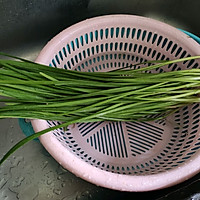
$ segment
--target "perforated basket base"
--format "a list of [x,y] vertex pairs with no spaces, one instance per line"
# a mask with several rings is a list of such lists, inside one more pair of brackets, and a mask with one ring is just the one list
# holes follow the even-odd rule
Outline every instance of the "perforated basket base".
[[[57,138],[67,149],[75,154],[83,160],[91,164],[104,170],[122,174],[151,174],[163,172],[178,166],[186,161],[199,150],[200,143],[198,134],[199,124],[199,104],[193,104],[195,105],[185,107],[166,119],[152,122],[105,122],[85,123],[71,124],[66,132],[62,130],[54,131],[54,134]],[[57,122],[48,122],[50,126],[57,124]]]
[[[70,152],[74,155],[74,159],[79,159],[92,165],[96,168],[111,172],[114,174],[143,175],[157,174],[175,169],[195,158],[199,153],[200,144],[199,129],[199,120],[200,113],[199,104],[195,104],[185,107],[163,120],[148,122],[107,122],[85,123],[71,124],[65,133],[62,128],[53,132],[54,136],[65,147],[66,151]],[[42,63],[55,67],[92,72],[97,71],[107,71],[127,66],[131,64],[151,60],[183,58],[192,55],[200,55],[200,51],[199,44],[180,31],[168,25],[147,18],[127,15],[116,15],[95,18],[81,22],[63,31],[47,44],[36,61]],[[187,62],[165,66],[154,71],[155,72],[160,72],[193,68],[199,67],[199,62],[193,60]],[[46,145],[50,151],[54,151],[54,156],[59,162],[66,161],[64,157],[58,156],[59,150],[52,150],[49,144],[43,141],[43,145]],[[32,124],[35,129],[40,130],[44,122],[39,121]],[[77,175],[78,168],[69,163],[67,165],[72,171],[75,167]],[[49,126],[53,126],[59,122],[45,122]]]

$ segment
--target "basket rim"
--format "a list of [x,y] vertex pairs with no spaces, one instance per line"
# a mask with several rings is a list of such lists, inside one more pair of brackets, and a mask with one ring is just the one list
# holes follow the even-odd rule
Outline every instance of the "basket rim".
[[[190,40],[190,49],[192,49],[192,51],[198,52],[200,55],[200,49],[198,46],[197,48],[197,43],[192,37],[192,35],[188,36],[187,34],[180,30],[170,25],[160,21],[147,17],[125,14],[114,14],[112,15],[107,15],[95,17],[81,21],[69,27],[68,27],[53,37],[43,48],[39,54],[35,61],[36,62],[43,64],[45,64],[49,63],[49,57],[55,55],[54,51],[58,50],[59,52],[59,46],[61,43],[69,38],[77,32],[83,33],[82,32],[82,28],[83,26],[85,30],[86,29],[91,27],[91,25],[96,28],[98,28],[99,24],[104,24],[107,23],[109,18],[109,24],[113,25],[113,22],[117,20],[122,20],[123,18],[123,21],[132,22],[132,20],[136,20],[135,21],[138,25],[143,26],[144,23],[146,28],[147,27],[154,28],[160,27],[159,32],[165,34],[163,33],[168,34],[174,36],[174,35],[178,35],[176,39],[180,43],[181,43],[186,40]],[[95,24],[98,19],[98,24]]]
[[[75,175],[92,183],[104,187],[117,190],[126,191],[149,191],[168,187],[179,183],[188,179],[196,174],[200,171],[200,165],[196,164],[200,162],[200,154],[194,155],[191,160],[188,161],[176,168],[171,169],[168,171],[150,175],[126,175],[113,173],[102,170],[91,165],[85,162],[73,154],[69,151],[66,151],[66,148],[51,134],[47,133],[39,137],[41,143],[54,158],[65,168],[75,174]],[[82,21],[66,29],[61,32],[48,42],[46,46],[42,50],[37,58],[35,62],[43,64],[49,64],[49,57],[54,54],[55,50],[58,46],[64,40],[76,31],[83,25],[88,26],[94,21],[98,19],[99,20],[105,21],[109,18],[116,19],[120,18],[124,18],[124,20],[130,20],[136,18],[145,21],[147,20],[152,22],[154,25],[161,26],[165,28],[167,32],[176,31],[176,33],[180,34],[180,41],[184,39],[190,39],[192,45],[195,49],[200,55],[200,50],[197,46],[195,41],[187,36],[186,34],[170,25],[164,23],[150,18],[140,16],[132,15],[108,15],[104,16],[96,17]],[[32,120],[32,125],[35,132],[48,128],[46,121],[42,120]],[[60,149],[58,154],[57,149]],[[67,159],[63,159],[64,156]]]

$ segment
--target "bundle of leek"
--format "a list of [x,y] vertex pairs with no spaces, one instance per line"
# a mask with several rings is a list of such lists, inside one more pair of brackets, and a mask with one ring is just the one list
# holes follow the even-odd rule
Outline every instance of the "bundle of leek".
[[18,118],[35,119],[54,120],[61,121],[61,124],[36,133],[24,139],[15,145],[0,161],[0,165],[16,150],[29,141],[36,138],[41,135],[55,129],[65,127],[71,124],[79,122],[112,121],[135,121],[152,120],[159,117],[165,117],[185,105],[200,101],[199,95],[200,93],[200,69],[192,69],[175,71],[160,73],[145,73],[143,72],[174,63],[186,61],[193,59],[199,59],[200,55],[171,61],[161,61],[147,67],[135,70],[126,68],[122,70],[116,70],[108,72],[85,72],[66,70],[49,67],[22,59],[20,61],[10,60],[0,60],[0,95],[4,97],[0,101],[5,103],[0,109],[0,118]]

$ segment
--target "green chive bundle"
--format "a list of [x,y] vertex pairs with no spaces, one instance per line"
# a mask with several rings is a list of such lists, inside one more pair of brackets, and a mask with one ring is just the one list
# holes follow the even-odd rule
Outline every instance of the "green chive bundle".
[[[199,87],[200,83],[200,69],[181,70],[162,73],[144,73],[144,70],[130,70],[130,69],[106,72],[93,72],[95,73],[65,70],[46,66],[24,61],[0,60],[0,95],[7,97],[0,100],[7,104],[0,108],[0,118],[24,118],[33,119],[56,120],[64,122],[75,121],[87,122],[90,121],[104,121],[108,120],[115,121],[124,121],[149,120],[150,116],[165,115],[189,103],[199,102],[198,94],[200,93]],[[151,66],[147,69],[155,68],[155,66]]]
[[164,117],[186,105],[200,101],[200,88],[200,69],[194,69],[175,71],[160,73],[145,73],[146,70],[150,70],[170,64],[200,58],[200,56],[196,56],[172,61],[160,61],[160,63],[136,70],[126,68],[122,70],[118,70],[107,72],[85,72],[66,70],[49,67],[21,59],[21,61],[7,60],[0,60],[0,95],[3,96],[0,101],[5,103],[0,109],[0,118],[19,118],[34,119],[55,120],[63,122],[62,124],[37,133],[23,140],[13,147],[3,158],[0,162],[0,164],[12,153],[18,148],[27,142],[51,130],[69,125],[78,122],[113,121],[136,121],[151,120]]

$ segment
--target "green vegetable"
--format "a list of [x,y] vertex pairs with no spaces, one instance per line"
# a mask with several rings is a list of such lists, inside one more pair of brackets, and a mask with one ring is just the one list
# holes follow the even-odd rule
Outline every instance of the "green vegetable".
[[35,119],[54,120],[61,121],[62,124],[47,129],[30,136],[17,143],[0,161],[0,165],[15,151],[23,145],[31,140],[36,138],[41,135],[55,129],[65,127],[70,124],[80,122],[111,121],[138,121],[151,120],[165,117],[183,106],[192,103],[200,101],[198,94],[200,94],[200,69],[194,69],[175,71],[160,73],[145,73],[143,72],[171,64],[200,58],[200,56],[195,56],[171,61],[151,61],[146,63],[158,63],[147,67],[135,70],[128,68],[106,72],[83,72],[66,70],[49,67],[31,62],[23,59],[19,61],[11,60],[0,60],[0,95],[5,97],[0,100],[6,104],[0,108],[0,118],[20,118]]

